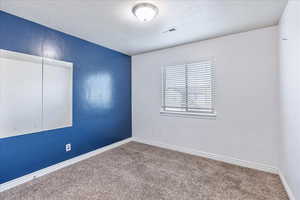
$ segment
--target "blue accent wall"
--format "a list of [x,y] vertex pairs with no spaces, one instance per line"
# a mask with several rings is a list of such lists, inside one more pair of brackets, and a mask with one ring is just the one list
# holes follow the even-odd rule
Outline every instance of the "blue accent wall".
[[[0,49],[4,49],[34,55],[41,56],[45,55],[49,57],[74,63],[73,64],[73,127],[41,132],[32,134],[0,139],[0,184],[57,163],[102,147],[124,139],[130,137],[132,132],[131,123],[131,57],[115,51],[83,40],[29,21],[0,11]],[[72,151],[65,153],[65,144],[72,143]]]

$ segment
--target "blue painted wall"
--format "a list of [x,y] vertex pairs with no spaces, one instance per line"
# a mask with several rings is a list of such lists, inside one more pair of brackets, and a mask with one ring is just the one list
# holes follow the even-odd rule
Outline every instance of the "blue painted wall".
[[[45,55],[60,60],[68,61],[74,63],[73,98],[73,127],[19,136],[8,138],[0,139],[0,184],[35,171],[82,154],[127,138],[131,136],[131,57],[123,54],[57,31],[50,29],[46,27],[0,11],[0,49],[4,49],[14,51],[40,56]],[[72,152],[65,152],[65,143],[72,143]]]

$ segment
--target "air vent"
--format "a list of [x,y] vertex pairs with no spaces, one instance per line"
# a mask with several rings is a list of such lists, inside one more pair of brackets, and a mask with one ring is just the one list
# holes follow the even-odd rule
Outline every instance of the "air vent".
[[174,26],[173,28],[171,28],[163,32],[164,33],[175,32],[177,30]]

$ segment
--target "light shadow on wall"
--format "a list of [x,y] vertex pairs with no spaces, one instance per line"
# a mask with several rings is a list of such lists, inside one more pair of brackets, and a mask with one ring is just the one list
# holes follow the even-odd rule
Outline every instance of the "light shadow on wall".
[[97,109],[110,109],[112,106],[112,86],[111,75],[108,73],[98,73],[92,75],[87,79],[85,83],[86,92],[85,99],[86,97],[86,102],[88,102],[90,107]]

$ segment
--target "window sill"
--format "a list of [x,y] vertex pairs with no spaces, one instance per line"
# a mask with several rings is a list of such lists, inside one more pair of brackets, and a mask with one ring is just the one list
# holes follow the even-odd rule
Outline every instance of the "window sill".
[[216,118],[216,114],[209,114],[199,113],[195,113],[189,112],[191,113],[184,112],[180,112],[164,111],[160,111],[160,115],[165,116],[175,117],[190,118],[208,119],[215,120]]

